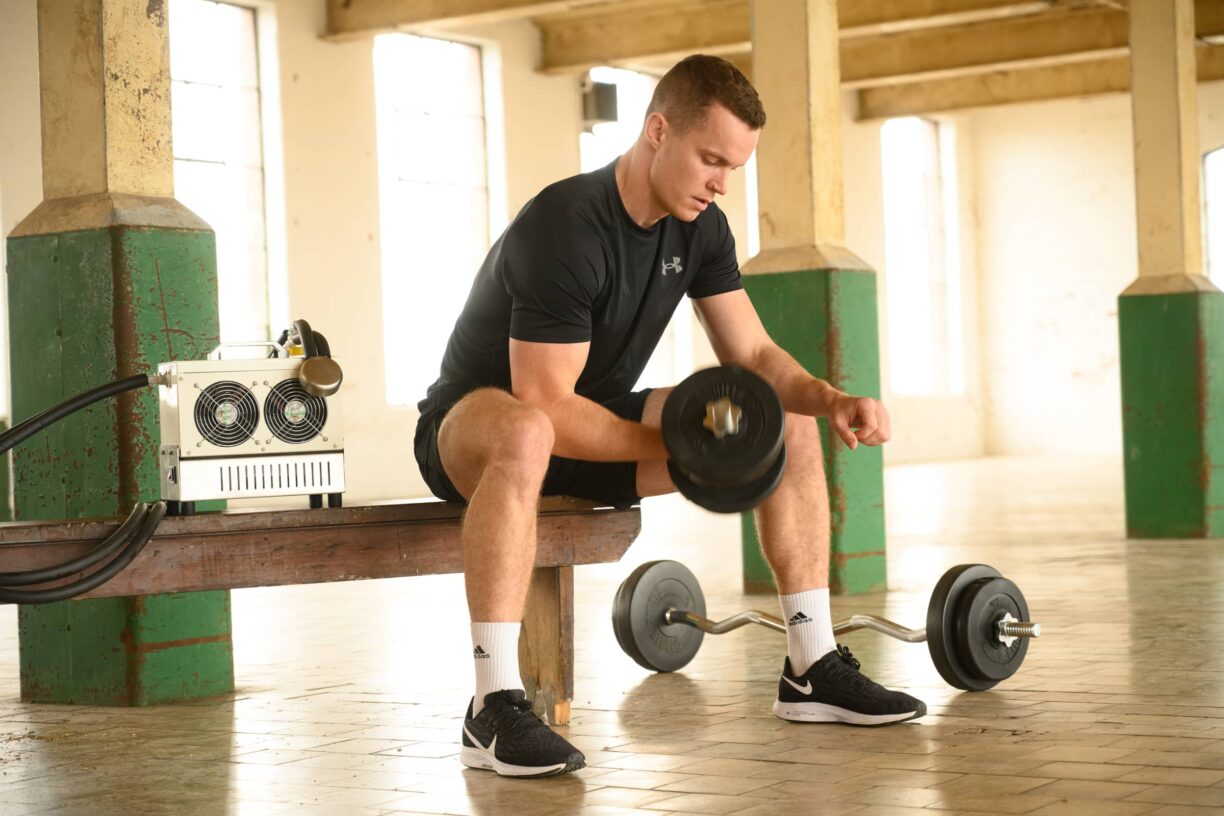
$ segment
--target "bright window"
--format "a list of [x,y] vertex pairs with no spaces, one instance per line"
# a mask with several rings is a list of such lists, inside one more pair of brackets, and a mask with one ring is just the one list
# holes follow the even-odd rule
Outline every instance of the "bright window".
[[1208,275],[1217,287],[1224,289],[1224,148],[1219,148],[1207,154],[1204,159],[1204,193],[1205,215],[1204,230],[1206,250],[1206,266]]
[[253,9],[205,0],[170,0],[170,41],[175,197],[204,220],[215,230],[221,337],[223,341],[266,340],[269,336],[268,275],[260,90],[256,38],[256,15]]
[[474,277],[489,247],[489,198],[481,48],[465,44],[404,34],[387,34],[375,38],[374,59],[381,225],[383,311],[386,358],[386,396],[391,405],[415,405],[438,375],[438,365],[455,320],[460,313]]
[[882,128],[882,141],[889,369],[892,392],[905,395],[942,395],[964,393],[964,361],[962,328],[955,130],[928,120],[911,117],[887,121]]

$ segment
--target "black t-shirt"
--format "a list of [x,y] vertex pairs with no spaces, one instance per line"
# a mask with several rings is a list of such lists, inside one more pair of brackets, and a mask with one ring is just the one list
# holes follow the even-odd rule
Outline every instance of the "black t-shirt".
[[510,389],[509,339],[547,343],[590,343],[589,357],[575,387],[576,393],[599,402],[632,390],[683,295],[698,299],[742,288],[733,240],[725,216],[713,202],[691,223],[667,216],[647,230],[636,224],[626,212],[615,181],[615,161],[604,168],[551,184],[528,202],[490,250],[481,267],[447,345],[438,378],[418,405],[422,413],[448,407],[469,391],[488,386]]

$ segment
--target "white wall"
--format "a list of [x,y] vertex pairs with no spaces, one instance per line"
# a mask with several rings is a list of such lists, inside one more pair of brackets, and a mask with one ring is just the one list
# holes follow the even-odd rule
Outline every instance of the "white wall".
[[[974,173],[976,184],[986,398],[986,452],[990,454],[1121,454],[1121,419],[1116,298],[1137,276],[1137,260],[1131,108],[1128,95],[1109,96],[983,109],[970,114],[974,136]],[[1224,142],[1224,84],[1201,85],[1198,97],[1203,148]]]
[[890,415],[893,437],[885,447],[885,460],[889,464],[975,457],[984,453],[984,410],[979,358],[977,291],[976,237],[973,225],[972,124],[965,116],[943,117],[956,131],[961,234],[960,246],[948,248],[949,256],[956,251],[960,262],[963,296],[960,315],[964,328],[966,373],[964,394],[949,396],[899,396],[891,390],[889,353],[888,266],[886,261],[880,121],[854,122],[855,100],[849,92],[843,96],[843,130],[846,219],[846,246],[877,271],[882,399]]

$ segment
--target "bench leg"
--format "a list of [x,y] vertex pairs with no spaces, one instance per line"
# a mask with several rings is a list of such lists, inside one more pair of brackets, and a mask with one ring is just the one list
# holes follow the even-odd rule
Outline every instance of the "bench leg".
[[535,711],[551,725],[564,725],[570,721],[570,709],[573,693],[573,567],[565,566],[534,569],[527,600],[519,644],[520,671],[526,687],[527,697],[535,699]]

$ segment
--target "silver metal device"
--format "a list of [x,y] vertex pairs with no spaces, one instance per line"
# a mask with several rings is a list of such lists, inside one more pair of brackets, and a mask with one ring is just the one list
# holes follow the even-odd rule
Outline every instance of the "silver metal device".
[[[154,379],[158,384],[160,423],[159,464],[163,499],[188,501],[314,494],[337,494],[345,491],[344,448],[340,399],[335,389],[330,396],[319,396],[304,386],[301,376],[302,355],[225,360],[220,349],[213,352],[207,360],[160,363]],[[243,344],[276,347],[278,355],[285,350],[275,343]]]

